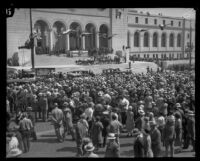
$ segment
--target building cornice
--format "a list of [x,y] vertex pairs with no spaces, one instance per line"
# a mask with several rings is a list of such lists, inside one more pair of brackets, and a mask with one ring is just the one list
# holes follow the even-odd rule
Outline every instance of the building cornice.
[[152,51],[130,51],[130,55],[132,53],[148,53],[146,54],[151,53],[169,53],[178,52],[182,52],[182,50],[176,50],[168,51],[170,50],[166,51],[156,51],[158,50],[154,51],[150,50]]
[[[160,29],[159,26],[151,25],[136,24],[130,24],[129,22],[128,27],[132,27],[146,29],[144,28],[153,29]],[[165,30],[183,30],[183,28],[181,27],[167,27],[169,26],[165,27]],[[185,28],[185,30],[190,30],[190,28]],[[195,29],[192,29],[192,31],[195,31]]]
[[136,13],[128,12],[128,15],[134,15],[139,16],[150,17],[163,18],[172,19],[177,20],[181,20],[185,19],[181,17],[171,17],[167,16],[155,15],[150,15],[152,14],[148,15],[144,13],[145,14]]
[[32,9],[33,12],[37,12],[50,13],[63,14],[72,15],[85,16],[95,17],[99,17],[110,18],[108,14],[108,16],[98,15],[93,15],[85,14],[73,13],[58,11],[60,12],[54,11],[48,11],[36,9]]

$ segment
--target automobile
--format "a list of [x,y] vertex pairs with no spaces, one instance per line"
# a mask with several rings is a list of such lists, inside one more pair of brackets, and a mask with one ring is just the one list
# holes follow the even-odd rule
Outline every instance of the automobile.
[[88,70],[79,70],[75,71],[72,71],[67,73],[67,76],[70,78],[79,77],[84,76],[85,77],[94,76],[95,75],[92,71]]
[[106,69],[103,69],[102,72],[104,74],[110,74],[121,73],[122,72],[119,68],[113,69],[115,68],[110,68]]

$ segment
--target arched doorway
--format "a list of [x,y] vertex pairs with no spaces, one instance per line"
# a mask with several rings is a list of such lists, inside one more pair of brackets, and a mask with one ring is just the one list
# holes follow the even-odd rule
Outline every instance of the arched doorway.
[[69,34],[70,44],[70,50],[81,50],[82,46],[81,41],[81,35],[80,37],[82,30],[80,24],[76,23],[78,22],[74,22],[70,25],[70,29],[74,30],[77,32],[72,32]]
[[102,25],[101,25],[99,30],[101,34],[102,35],[104,36],[99,36],[99,45],[100,49],[102,47],[108,47],[108,39],[106,38],[108,35],[108,27],[104,24]]
[[40,35],[41,39],[37,39],[36,42],[36,54],[48,54],[50,49],[50,33],[48,24],[44,21],[42,20],[38,20],[34,25],[34,29],[38,35],[39,37]]
[[60,21],[56,21],[53,26],[54,33],[53,44],[54,50],[59,52],[60,53],[64,53],[66,49],[66,35],[63,35],[62,32],[66,30],[66,26],[61,22]]
[[86,32],[91,33],[93,34],[87,35],[85,37],[85,49],[87,50],[92,49],[96,47],[96,29],[94,25],[90,23],[86,25],[85,30]]

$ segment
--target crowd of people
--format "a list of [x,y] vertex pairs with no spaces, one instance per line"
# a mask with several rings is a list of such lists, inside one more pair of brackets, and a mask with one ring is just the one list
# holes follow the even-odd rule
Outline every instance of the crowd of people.
[[[44,122],[49,121],[53,124],[58,142],[64,142],[66,134],[70,134],[77,146],[77,157],[100,157],[95,153],[101,148],[106,148],[105,153],[105,157],[120,157],[120,134],[126,132],[132,143],[133,141],[134,157],[161,157],[161,147],[165,146],[165,156],[174,157],[174,146],[179,147],[179,152],[188,148],[191,141],[194,152],[195,150],[195,81],[194,71],[188,72],[147,72],[146,74],[120,73],[111,74],[107,75],[103,74],[99,74],[92,77],[82,77],[71,79],[67,79],[64,77],[53,77],[39,80],[33,83],[28,83],[22,84],[12,83],[7,85],[7,116],[8,126],[7,131],[10,144],[14,137],[15,146],[9,146],[8,155],[12,154],[19,154],[28,152],[30,148],[30,137],[37,141],[37,134],[35,130],[35,124],[41,118]],[[13,129],[9,128],[9,122],[11,114],[16,114],[16,125]],[[61,127],[65,128],[62,133]]]

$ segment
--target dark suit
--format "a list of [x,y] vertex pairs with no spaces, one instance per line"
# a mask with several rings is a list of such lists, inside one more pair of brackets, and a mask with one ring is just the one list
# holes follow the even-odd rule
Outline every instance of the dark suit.
[[161,135],[160,131],[156,128],[155,129],[151,131],[150,136],[151,136],[152,146],[153,156],[155,157],[159,157],[161,152]]
[[76,133],[76,137],[77,151],[77,156],[82,156],[83,154],[82,146],[83,142],[83,137],[84,139],[87,135],[87,130],[85,126],[80,122],[78,120],[76,127],[75,126]]
[[186,148],[188,148],[188,147],[191,139],[193,148],[195,151],[195,119],[193,116],[192,118],[188,118],[187,121],[187,126],[186,127],[188,131],[188,133],[186,137]]
[[137,137],[136,141],[135,139],[134,148],[134,157],[144,157],[144,141],[143,137]]

